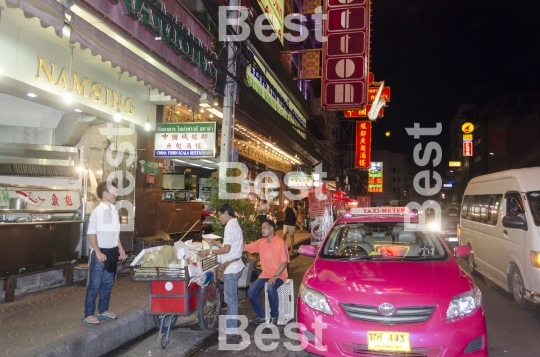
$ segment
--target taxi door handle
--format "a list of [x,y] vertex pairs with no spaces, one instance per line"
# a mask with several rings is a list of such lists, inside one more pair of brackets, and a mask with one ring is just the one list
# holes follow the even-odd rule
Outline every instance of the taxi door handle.
[[503,233],[507,235],[508,235],[508,234],[507,230],[503,230]]

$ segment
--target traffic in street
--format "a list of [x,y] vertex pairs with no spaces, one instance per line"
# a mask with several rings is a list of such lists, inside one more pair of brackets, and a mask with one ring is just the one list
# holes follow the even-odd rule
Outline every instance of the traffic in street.
[[[540,312],[535,308],[528,310],[523,310],[516,306],[511,295],[485,282],[484,278],[474,275],[474,282],[480,289],[482,293],[482,303],[487,323],[488,351],[490,357],[531,357],[539,355],[537,343],[537,332],[540,327]],[[193,325],[178,327],[171,332],[172,340],[165,350],[161,349],[157,340],[157,330],[154,329],[128,346],[124,346],[106,355],[107,357],[118,356],[151,356],[155,357],[168,356],[181,356],[188,355],[201,357],[206,356],[232,356],[236,357],[265,355],[270,353],[274,356],[311,356],[306,352],[302,351],[298,352],[291,351],[285,347],[284,343],[288,342],[294,345],[298,344],[294,340],[286,337],[283,332],[284,328],[279,326],[280,335],[279,339],[267,339],[262,342],[267,345],[273,342],[280,342],[274,350],[265,352],[258,348],[253,340],[254,328],[250,326],[246,330],[250,335],[252,343],[242,350],[228,350],[220,349],[216,334],[206,343],[202,343],[203,339],[209,335],[202,333],[194,321]],[[306,270],[313,263],[313,258],[300,256],[292,260],[290,267],[290,274],[295,284],[295,299],[297,296],[297,289]],[[246,313],[250,319],[252,312],[244,293],[240,298],[240,313]],[[466,261],[460,261],[460,266],[468,272]]]

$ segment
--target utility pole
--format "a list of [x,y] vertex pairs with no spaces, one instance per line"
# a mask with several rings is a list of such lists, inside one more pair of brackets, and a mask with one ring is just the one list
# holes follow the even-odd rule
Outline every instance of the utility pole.
[[[235,41],[226,41],[227,53],[227,72],[225,82],[222,127],[220,153],[220,162],[232,162],[232,147],[231,143],[234,135],[233,131],[234,125],[234,110],[237,87],[236,79],[231,76],[236,77],[236,58],[235,54],[236,46]],[[226,18],[239,17],[239,11],[228,11]],[[235,21],[233,27],[234,36],[238,35],[238,21]],[[229,0],[229,6],[239,6],[239,0]]]

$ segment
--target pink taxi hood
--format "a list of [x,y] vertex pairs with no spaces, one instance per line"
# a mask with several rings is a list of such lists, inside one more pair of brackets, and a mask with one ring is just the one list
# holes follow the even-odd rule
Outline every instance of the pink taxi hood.
[[304,282],[309,287],[324,293],[327,297],[332,298],[339,302],[344,302],[364,304],[379,303],[381,299],[387,300],[391,299],[406,304],[410,303],[416,305],[438,301],[443,297],[450,299],[456,295],[471,290],[474,286],[474,282],[454,260],[426,262],[354,261],[350,262],[321,259],[316,259],[304,277]]

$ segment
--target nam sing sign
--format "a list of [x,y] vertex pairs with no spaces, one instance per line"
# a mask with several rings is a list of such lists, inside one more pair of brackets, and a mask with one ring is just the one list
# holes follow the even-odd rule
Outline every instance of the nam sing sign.
[[356,124],[356,136],[355,159],[355,168],[369,168],[371,158],[370,154],[371,148],[371,123],[368,119],[363,121],[358,121]]
[[325,9],[326,21],[324,21],[324,34],[328,40],[323,42],[323,59],[321,104],[325,110],[344,110],[365,107],[367,102],[369,47],[370,15],[370,2],[366,0],[325,0],[326,4]]
[[188,157],[192,158],[215,157],[216,127],[216,122],[208,122],[206,123],[184,123],[166,124],[158,123],[156,127],[154,149],[154,156],[171,158],[176,157]]

